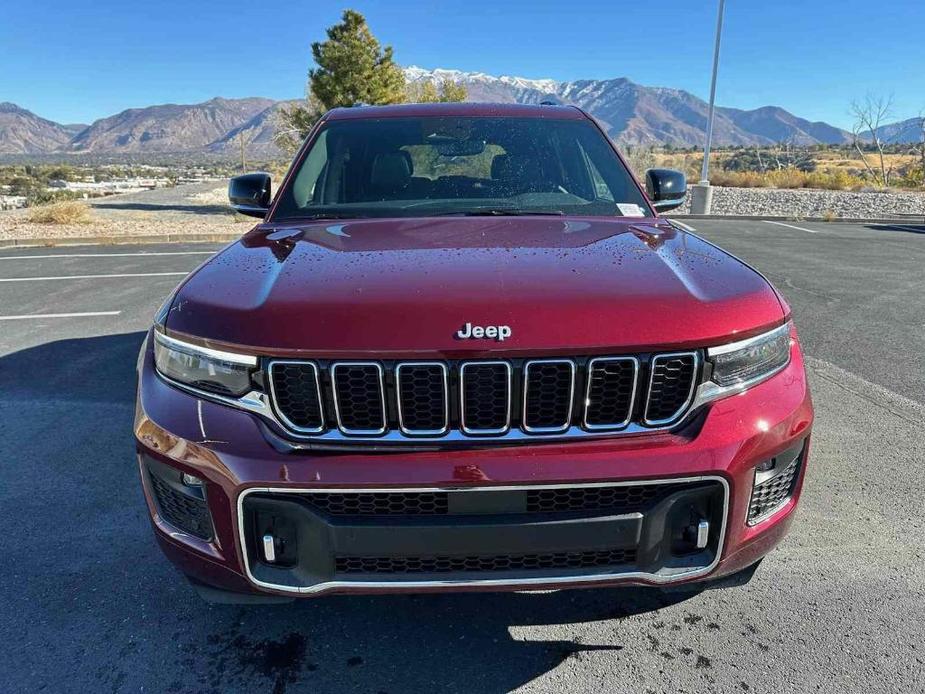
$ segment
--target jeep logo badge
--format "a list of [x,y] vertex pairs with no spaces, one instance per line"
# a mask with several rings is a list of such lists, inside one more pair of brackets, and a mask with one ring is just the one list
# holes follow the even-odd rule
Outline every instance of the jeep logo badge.
[[494,339],[500,342],[512,336],[512,329],[506,325],[498,325],[480,326],[467,323],[455,334],[458,339],[484,339],[482,338]]

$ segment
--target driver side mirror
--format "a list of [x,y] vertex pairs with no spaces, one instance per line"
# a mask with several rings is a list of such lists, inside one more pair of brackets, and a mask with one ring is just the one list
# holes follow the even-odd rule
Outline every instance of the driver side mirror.
[[646,173],[646,192],[656,211],[662,212],[677,208],[683,204],[687,193],[686,175],[680,171],[669,169],[648,169]]
[[232,178],[229,183],[228,194],[232,207],[241,214],[255,217],[264,218],[268,211],[271,199],[271,176],[266,173],[260,172],[240,175]]

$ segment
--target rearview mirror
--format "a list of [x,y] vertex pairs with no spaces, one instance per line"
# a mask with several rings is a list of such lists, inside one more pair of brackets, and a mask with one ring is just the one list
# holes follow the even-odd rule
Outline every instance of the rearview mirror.
[[435,148],[440,155],[444,157],[473,156],[481,154],[485,149],[486,143],[482,140],[448,140],[435,143]]
[[269,207],[271,196],[271,176],[266,173],[261,172],[240,175],[232,178],[229,183],[228,194],[232,207],[241,214],[261,218],[265,217]]
[[677,208],[683,204],[687,193],[686,175],[680,171],[669,169],[648,169],[646,173],[646,192],[653,205],[658,212],[662,212]]

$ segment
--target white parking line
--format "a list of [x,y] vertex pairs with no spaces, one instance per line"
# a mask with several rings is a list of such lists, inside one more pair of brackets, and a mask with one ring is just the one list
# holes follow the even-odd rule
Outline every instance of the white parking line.
[[111,257],[165,256],[200,255],[213,255],[218,251],[192,251],[188,252],[150,252],[128,253],[100,253],[66,254],[32,255],[10,256],[0,256],[0,261],[7,260],[40,259],[67,258],[88,258]]
[[121,311],[101,311],[99,312],[56,313],[50,314],[34,314],[24,315],[0,316],[0,320],[24,320],[35,319],[58,318],[92,317],[121,315]]
[[813,234],[820,233],[820,232],[816,230],[812,230],[805,228],[784,223],[775,221],[767,220],[762,220],[766,223],[773,224],[793,229],[802,231]]
[[0,282],[16,282],[39,281],[67,280],[88,279],[119,278],[146,277],[179,276],[186,276],[190,272],[163,272],[159,273],[133,273],[111,274],[81,275],[57,276],[34,277],[14,278],[0,278]]

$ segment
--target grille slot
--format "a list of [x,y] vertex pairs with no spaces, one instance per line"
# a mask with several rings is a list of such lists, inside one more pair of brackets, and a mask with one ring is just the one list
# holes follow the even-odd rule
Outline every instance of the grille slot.
[[668,424],[680,416],[686,409],[690,403],[694,393],[698,360],[697,354],[693,352],[656,355],[652,360],[648,393],[643,423],[653,426]]
[[566,430],[571,423],[574,395],[575,373],[575,364],[570,360],[535,360],[527,362],[524,368],[524,388],[523,427],[525,431],[532,433],[554,433]]
[[571,569],[620,566],[634,562],[636,557],[635,550],[608,549],[602,550],[531,554],[480,555],[460,556],[447,555],[429,556],[385,557],[337,556],[335,560],[336,572],[343,574],[419,574],[471,572],[494,572],[557,569]]
[[331,367],[335,409],[338,428],[346,434],[357,434],[376,435],[384,433],[387,427],[383,377],[383,370],[380,364],[373,362],[355,362],[351,363],[336,363]]
[[210,515],[206,501],[182,493],[163,480],[154,471],[149,471],[149,477],[159,513],[164,520],[182,531],[206,541],[210,540],[214,534]]
[[591,429],[616,429],[626,427],[631,420],[637,381],[639,364],[637,358],[600,358],[589,361],[586,394],[586,406],[584,422],[585,427]]
[[770,515],[793,495],[798,475],[802,455],[798,455],[781,473],[768,480],[753,487],[748,513],[748,521],[751,526]]
[[272,362],[269,367],[270,375],[270,385],[274,402],[278,413],[290,428],[306,433],[318,433],[325,429],[318,366],[311,362]]
[[460,368],[461,420],[461,427],[464,432],[476,434],[497,434],[505,432],[510,428],[511,414],[512,368],[508,362],[495,362],[471,362],[462,364]]
[[396,366],[396,382],[399,424],[401,431],[408,434],[429,435],[437,435],[446,432],[449,426],[448,387],[448,374],[446,365],[438,362],[408,362]]

